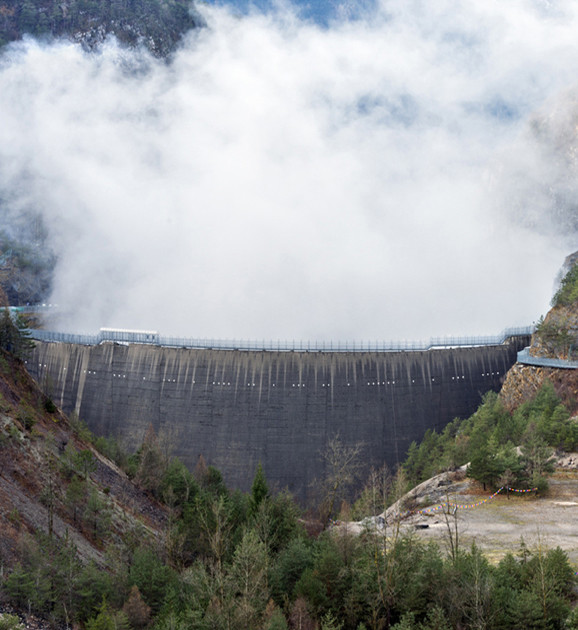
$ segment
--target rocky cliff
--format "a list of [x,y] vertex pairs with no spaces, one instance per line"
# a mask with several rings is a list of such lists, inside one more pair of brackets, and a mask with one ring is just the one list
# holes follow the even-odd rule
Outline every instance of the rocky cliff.
[[536,330],[532,337],[529,352],[532,357],[558,359],[569,362],[567,368],[558,368],[517,364],[508,372],[500,395],[507,408],[512,411],[526,400],[534,396],[546,380],[550,381],[572,414],[578,414],[578,370],[571,364],[578,359],[578,251],[566,259],[561,275],[560,285],[552,301],[552,308],[538,323]]

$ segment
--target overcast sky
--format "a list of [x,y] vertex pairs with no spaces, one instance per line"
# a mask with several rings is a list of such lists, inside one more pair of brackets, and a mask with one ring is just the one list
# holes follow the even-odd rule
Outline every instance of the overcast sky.
[[4,52],[0,66],[0,187],[12,216],[31,206],[42,212],[58,262],[53,300],[65,314],[58,327],[95,333],[101,326],[156,330],[164,334],[224,338],[338,340],[426,339],[436,335],[494,334],[509,326],[530,324],[548,310],[555,277],[566,255],[577,249],[577,166],[578,4],[573,0],[414,0],[386,0],[377,9],[322,26],[301,19],[288,8],[239,18],[227,9],[199,5],[209,27],[191,33],[169,65],[109,44],[101,54],[86,54],[73,45],[18,44]]

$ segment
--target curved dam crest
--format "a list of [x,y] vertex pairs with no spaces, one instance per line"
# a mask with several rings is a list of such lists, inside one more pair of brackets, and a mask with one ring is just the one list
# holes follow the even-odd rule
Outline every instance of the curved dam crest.
[[220,469],[228,486],[249,490],[257,464],[261,462],[271,487],[287,488],[303,502],[314,496],[314,480],[323,477],[324,464],[320,455],[329,440],[338,435],[344,444],[360,444],[366,469],[386,463],[392,468],[403,459],[411,441],[420,439],[428,428],[439,430],[456,417],[466,417],[474,412],[485,392],[498,390],[508,369],[515,363],[517,354],[530,340],[522,335],[499,345],[406,352],[329,352],[253,351],[174,348],[151,345],[106,343],[96,345],[38,342],[27,363],[28,370],[48,395],[67,413],[76,412],[96,435],[115,436],[134,449],[140,445],[150,423],[168,446],[192,469],[202,454],[207,463]]

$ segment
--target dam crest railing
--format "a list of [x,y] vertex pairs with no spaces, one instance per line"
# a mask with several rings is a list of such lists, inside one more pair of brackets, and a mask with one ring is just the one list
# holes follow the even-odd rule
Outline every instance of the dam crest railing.
[[527,347],[517,353],[517,362],[529,365],[562,369],[578,369],[578,360],[572,360],[548,357],[530,355],[530,348]]
[[426,341],[356,341],[352,342],[267,340],[258,341],[252,340],[189,338],[162,336],[154,331],[144,331],[113,329],[102,329],[96,334],[76,334],[35,329],[30,330],[31,337],[39,341],[77,344],[81,345],[97,345],[104,342],[110,342],[124,344],[146,344],[180,348],[255,351],[294,352],[382,352],[425,351],[445,348],[502,345],[511,337],[530,336],[534,330],[533,326],[507,328],[497,335],[483,336],[433,337]]

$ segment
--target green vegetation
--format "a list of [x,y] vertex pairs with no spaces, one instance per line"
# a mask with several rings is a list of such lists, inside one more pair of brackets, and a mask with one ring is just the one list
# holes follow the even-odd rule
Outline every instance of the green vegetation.
[[520,406],[514,413],[509,413],[503,406],[497,394],[491,392],[487,394],[478,410],[469,418],[463,421],[456,419],[440,433],[429,429],[420,444],[412,443],[403,467],[411,487],[445,470],[454,469],[469,462],[468,474],[486,487],[494,489],[503,485],[514,485],[519,488],[537,487],[543,490],[547,487],[546,476],[551,470],[549,459],[554,449],[572,451],[578,449],[578,424],[570,419],[570,415],[556,394],[551,383],[547,382],[533,399]]
[[557,356],[563,358],[572,359],[573,352],[576,348],[578,340],[574,331],[572,331],[570,323],[567,317],[559,317],[545,319],[541,316],[536,325],[535,336],[539,339],[549,355]]
[[[218,470],[200,460],[194,472],[187,469],[150,426],[139,450],[129,457],[113,439],[95,438],[77,417],[70,422],[85,442],[51,443],[38,463],[45,533],[27,534],[16,511],[9,520],[19,531],[19,563],[5,564],[0,575],[0,601],[7,601],[21,611],[35,611],[53,624],[96,630],[291,630],[475,629],[504,630],[511,628],[557,629],[576,628],[576,577],[565,553],[558,548],[530,550],[522,543],[517,554],[508,554],[494,567],[474,545],[469,550],[459,546],[457,523],[448,522],[447,554],[434,544],[400,532],[399,522],[384,521],[381,528],[369,524],[359,537],[336,530],[315,529],[311,523],[324,524],[336,515],[347,487],[358,477],[357,448],[346,448],[335,438],[324,455],[327,476],[321,481],[318,512],[304,516],[289,494],[270,489],[263,467],[258,463],[250,492],[230,491]],[[386,468],[372,473],[353,511],[360,516],[380,513],[412,485],[440,470],[470,461],[470,474],[488,487],[508,483],[522,488],[542,484],[548,473],[551,448],[577,448],[578,430],[550,384],[546,384],[534,399],[508,414],[496,394],[487,394],[478,411],[465,421],[454,421],[440,434],[429,430],[421,445],[413,444],[403,467],[392,476]],[[161,535],[155,535],[146,516],[122,528],[118,522],[128,518],[96,479],[102,464],[87,443],[114,457],[141,489],[137,491],[124,480],[127,492],[150,495]],[[68,534],[58,536],[57,517],[86,538],[101,555],[100,564],[82,558]],[[18,423],[27,431],[25,419],[34,416],[32,407],[19,409]],[[23,433],[23,442],[35,438]]]
[[0,46],[19,39],[26,34],[41,38],[65,36],[81,42],[89,49],[101,43],[106,35],[113,35],[123,44],[134,46],[142,44],[158,57],[164,57],[173,51],[184,32],[201,24],[199,16],[193,13],[191,3],[185,0],[65,0],[26,0],[19,2],[12,0],[0,0]]
[[0,348],[8,352],[21,359],[25,358],[34,346],[34,343],[30,337],[26,320],[18,313],[14,319],[9,310],[5,307],[0,315]]
[[[71,542],[40,534],[23,541],[23,560],[0,581],[0,593],[15,606],[36,612],[56,622],[76,623],[89,630],[114,628],[266,630],[296,628],[348,630],[394,628],[560,628],[572,627],[573,586],[577,582],[565,553],[559,549],[530,551],[522,544],[517,555],[509,554],[496,566],[491,565],[476,547],[444,555],[436,545],[401,535],[395,524],[386,524],[383,530],[369,529],[359,537],[327,531],[316,538],[309,537],[299,523],[297,506],[286,495],[270,493],[262,469],[257,469],[251,493],[228,492],[216,471],[206,466],[193,475],[175,458],[165,464],[157,488],[170,512],[164,539],[156,541],[136,532],[117,541],[102,529],[101,535],[107,538],[108,570],[81,563]],[[92,493],[85,478],[75,475],[66,492],[74,510]],[[69,453],[67,458],[80,466],[81,453]],[[98,504],[90,514],[102,514],[103,506]]]
[[0,614],[0,630],[19,630],[25,627],[20,624],[19,618],[16,616],[8,614]]
[[573,359],[578,345],[578,334],[573,306],[578,302],[578,265],[574,264],[561,281],[559,288],[553,297],[551,303],[555,310],[551,311],[546,318],[541,317],[536,325],[535,337],[539,342],[540,350],[548,356],[566,359]]
[[[271,492],[262,465],[257,466],[250,493],[227,490],[219,471],[201,462],[192,473],[178,459],[169,457],[151,427],[134,457],[120,456],[134,472],[135,481],[164,504],[167,516],[164,534],[158,541],[136,528],[119,537],[110,531],[111,517],[107,496],[90,480],[96,464],[90,449],[77,450],[68,445],[48,469],[59,470],[66,480],[64,489],[56,486],[47,473],[43,504],[49,508],[63,500],[71,522],[107,550],[107,570],[80,561],[72,543],[51,534],[25,538],[21,562],[0,580],[0,594],[21,609],[34,611],[56,622],[65,621],[88,629],[219,630],[331,629],[436,628],[572,628],[575,622],[573,586],[577,581],[565,553],[559,549],[530,551],[522,544],[517,555],[510,554],[493,567],[476,547],[467,550],[457,547],[457,530],[447,555],[434,544],[400,534],[398,523],[384,523],[383,529],[368,528],[360,537],[328,530],[316,537],[308,535],[300,519],[300,511],[288,494]],[[568,428],[567,415],[551,387],[544,387],[537,397],[512,415],[505,412],[495,394],[488,395],[476,414],[460,425],[456,420],[440,437],[430,432],[424,444],[445,462],[454,461],[474,447],[480,458],[480,480],[496,484],[504,466],[523,480],[546,474],[547,455],[539,453],[545,442],[560,441]],[[359,501],[366,513],[378,513],[406,489],[403,469],[393,478],[385,469],[373,472]],[[434,463],[424,460],[422,448],[415,446],[405,468],[421,459],[422,475],[434,471]],[[517,460],[509,445],[519,438],[525,447]],[[105,448],[118,454],[122,449],[108,439]],[[327,453],[343,453],[337,441]],[[326,498],[320,508],[321,519],[326,513]],[[338,479],[350,478],[350,466]],[[91,435],[80,423],[83,435]]]
[[578,264],[576,264],[568,271],[562,280],[559,288],[552,299],[551,303],[553,307],[560,306],[570,306],[578,301]]

